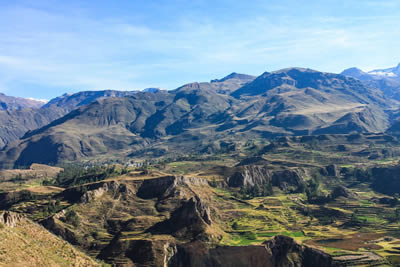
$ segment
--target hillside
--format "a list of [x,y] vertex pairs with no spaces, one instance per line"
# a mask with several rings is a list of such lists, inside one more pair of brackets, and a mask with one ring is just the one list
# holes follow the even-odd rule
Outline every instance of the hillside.
[[241,146],[250,138],[270,138],[283,135],[326,134],[332,133],[341,134],[356,132],[384,132],[390,125],[390,119],[386,111],[394,107],[395,103],[385,99],[380,91],[368,88],[358,80],[335,74],[324,73],[308,69],[292,68],[269,73],[265,73],[253,80],[251,77],[232,74],[220,80],[215,80],[210,83],[191,83],[171,91],[159,91],[155,93],[142,92],[123,98],[108,98],[99,100],[73,111],[62,118],[40,129],[27,133],[21,140],[9,145],[1,152],[0,161],[4,167],[27,166],[33,163],[53,164],[97,157],[96,161],[102,161],[102,154],[106,159],[146,156],[150,157],[206,151],[214,153],[227,144]]
[[72,246],[67,242],[52,234],[41,226],[31,221],[16,213],[0,211],[0,266],[89,266],[101,266],[101,265]]
[[9,110],[0,110],[0,149],[9,143],[19,139],[21,137],[27,132],[41,127],[48,124],[54,120],[64,115],[64,111],[59,109],[38,109],[26,108],[24,109],[7,111]]
[[[110,90],[106,90],[102,91],[84,91],[73,94],[67,94],[53,99],[46,103],[19,98],[9,97],[4,95],[0,95],[0,105],[9,108],[5,109],[0,108],[0,148],[4,147],[5,145],[22,137],[25,133],[42,127],[65,115],[78,107],[86,105],[100,99],[111,97],[122,97],[134,94],[135,91],[125,92]],[[2,104],[4,99],[8,100]]]

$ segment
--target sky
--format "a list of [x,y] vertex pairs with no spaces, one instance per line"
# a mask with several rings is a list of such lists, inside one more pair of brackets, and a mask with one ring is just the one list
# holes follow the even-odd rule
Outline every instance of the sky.
[[288,67],[306,67],[322,71],[338,73],[347,68],[355,66],[367,71],[372,69],[396,66],[400,61],[400,0],[255,0],[251,1],[217,0],[91,0],[34,0],[0,0],[0,92],[8,95],[41,99],[50,99],[66,93],[72,93],[85,90],[140,90],[150,87],[174,89],[186,83],[221,78],[233,72],[259,75],[266,71],[272,71]]

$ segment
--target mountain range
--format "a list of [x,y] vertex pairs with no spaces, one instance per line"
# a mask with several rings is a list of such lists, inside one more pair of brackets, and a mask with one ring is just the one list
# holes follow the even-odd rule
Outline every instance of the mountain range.
[[352,77],[360,80],[367,86],[380,89],[387,97],[391,99],[400,100],[400,64],[395,67],[384,69],[379,69],[366,72],[354,67],[345,70],[340,74]]
[[104,91],[87,91],[55,98],[39,108],[29,108],[17,110],[5,110],[0,113],[0,139],[5,146],[0,154],[0,161],[3,167],[25,166],[34,163],[54,164],[83,159],[120,158],[161,156],[194,153],[211,153],[231,147],[244,145],[248,140],[288,135],[339,134],[369,132],[384,132],[396,123],[397,112],[399,105],[395,98],[391,98],[386,87],[377,86],[396,79],[397,68],[364,73],[354,68],[345,71],[341,74],[326,73],[304,68],[291,68],[265,73],[257,77],[244,74],[233,73],[223,78],[201,83],[191,83],[170,91],[154,89],[126,92],[108,90]]

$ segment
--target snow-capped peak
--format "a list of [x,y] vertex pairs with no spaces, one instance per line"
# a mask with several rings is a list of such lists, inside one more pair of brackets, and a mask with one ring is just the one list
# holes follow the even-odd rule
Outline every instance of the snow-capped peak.
[[400,65],[399,63],[396,67],[385,69],[380,69],[369,71],[368,74],[372,75],[388,77],[400,77]]

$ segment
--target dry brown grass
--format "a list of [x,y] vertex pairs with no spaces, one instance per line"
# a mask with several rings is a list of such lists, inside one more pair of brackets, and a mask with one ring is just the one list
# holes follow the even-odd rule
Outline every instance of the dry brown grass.
[[0,170],[0,180],[6,181],[7,180],[12,179],[19,175],[23,178],[31,177],[42,178],[51,178],[57,176],[57,174],[63,170],[62,168],[49,166],[48,165],[38,164],[32,164],[30,168],[31,169],[20,169],[4,170]]
[[384,236],[384,234],[378,233],[357,233],[352,235],[344,236],[338,236],[328,238],[336,241],[328,242],[323,241],[328,239],[320,239],[309,240],[304,243],[315,246],[320,247],[331,247],[345,250],[356,251],[361,248],[368,249],[377,250],[383,248],[377,244],[369,243],[369,242],[380,238]]
[[30,187],[26,189],[29,191],[35,193],[43,194],[47,194],[58,193],[64,190],[65,189],[53,186],[36,186],[34,187]]
[[102,266],[99,264],[83,253],[74,248],[68,243],[55,236],[42,227],[24,218],[16,227],[3,226],[0,230],[0,266],[85,266]]

